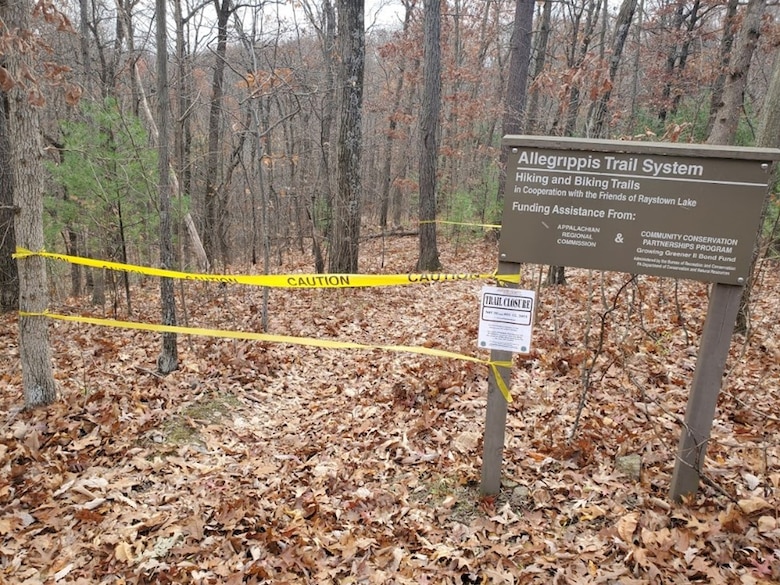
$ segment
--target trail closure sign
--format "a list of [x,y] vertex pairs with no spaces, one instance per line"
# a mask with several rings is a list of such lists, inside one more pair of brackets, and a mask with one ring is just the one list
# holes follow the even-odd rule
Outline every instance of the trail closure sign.
[[745,284],[750,269],[755,240],[766,194],[772,155],[768,149],[738,149],[713,146],[509,136],[503,142],[509,149],[500,250],[500,260],[576,267],[673,277],[732,284]]
[[512,289],[501,287],[487,286],[482,288],[480,319],[478,333],[478,346],[482,348],[508,351],[515,353],[526,354],[530,353],[535,302],[535,291]]
[[[517,274],[522,263],[545,264],[698,280],[713,283],[670,488],[673,501],[697,491],[743,287],[748,279],[774,161],[780,160],[780,150],[663,143],[655,143],[505,135],[502,146],[508,151],[498,274]],[[494,377],[499,374],[506,385],[511,375],[510,367],[502,367],[489,378],[481,489],[482,494],[496,494],[500,488],[500,473],[507,409]],[[490,361],[512,363],[512,350],[494,349]]]

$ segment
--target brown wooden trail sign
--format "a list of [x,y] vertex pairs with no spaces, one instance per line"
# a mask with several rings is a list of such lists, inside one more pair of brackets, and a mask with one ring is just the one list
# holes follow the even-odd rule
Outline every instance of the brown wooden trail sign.
[[[508,155],[498,274],[517,274],[521,263],[547,264],[691,279],[714,283],[675,463],[670,495],[675,500],[697,491],[743,285],[749,275],[773,162],[780,159],[780,150],[697,145],[521,136],[505,136],[502,145],[510,151]],[[500,487],[500,471],[507,410],[491,373],[487,411],[481,489],[483,494],[496,494]],[[512,360],[504,351],[490,359]],[[509,370],[499,372],[508,379]]]

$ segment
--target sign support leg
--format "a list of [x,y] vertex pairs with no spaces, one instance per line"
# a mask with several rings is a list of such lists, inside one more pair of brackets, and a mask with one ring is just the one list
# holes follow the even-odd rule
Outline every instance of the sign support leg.
[[[493,368],[489,374],[486,421],[483,442],[483,457],[480,490],[481,495],[495,495],[500,491],[501,481],[501,473],[507,414],[507,403],[498,385]],[[511,362],[513,353],[505,351],[491,350],[490,361],[507,361]],[[498,367],[499,373],[508,387],[510,387],[511,368]]]
[[715,284],[712,289],[690,394],[687,404],[684,427],[681,433],[671,484],[670,496],[673,501],[680,501],[683,496],[693,494],[698,490],[700,475],[710,435],[728,352],[743,289],[740,285]]

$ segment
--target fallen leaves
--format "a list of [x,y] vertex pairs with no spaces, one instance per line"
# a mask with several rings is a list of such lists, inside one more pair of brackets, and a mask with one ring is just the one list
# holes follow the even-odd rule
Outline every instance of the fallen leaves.
[[[504,459],[505,487],[497,497],[481,498],[478,492],[487,372],[478,365],[411,355],[339,351],[196,338],[180,340],[181,369],[163,378],[152,374],[156,335],[60,324],[53,340],[62,400],[45,411],[19,412],[20,378],[13,370],[0,370],[3,419],[0,432],[0,581],[30,585],[44,583],[456,583],[768,583],[780,580],[780,531],[776,514],[780,481],[777,437],[778,367],[762,338],[779,334],[776,277],[763,279],[753,338],[734,353],[704,471],[734,499],[708,488],[685,505],[669,504],[667,494],[697,339],[706,306],[706,286],[680,283],[680,320],[671,281],[647,278],[636,284],[633,301],[622,299],[603,356],[597,361],[577,436],[568,437],[580,395],[581,369],[592,360],[593,337],[584,342],[583,324],[603,310],[600,290],[589,299],[587,274],[571,271],[569,286],[541,290],[534,355],[520,359],[514,371]],[[474,355],[480,283],[449,283],[435,287],[372,290],[272,292],[270,322],[273,332],[372,343],[418,344]],[[237,287],[220,293],[196,284],[188,292],[198,325],[257,329],[258,290]],[[494,245],[475,241],[467,257],[443,256],[448,267],[461,272],[485,271],[496,258]],[[13,315],[0,320],[0,353],[10,357],[1,368],[17,367]],[[387,270],[402,271],[414,263],[409,245],[388,241]],[[640,460],[642,476],[629,478],[615,463],[628,455]],[[623,275],[605,275],[601,285],[607,298],[621,287]],[[150,322],[157,318],[154,298],[143,304]],[[529,268],[526,286],[533,287],[537,277]]]

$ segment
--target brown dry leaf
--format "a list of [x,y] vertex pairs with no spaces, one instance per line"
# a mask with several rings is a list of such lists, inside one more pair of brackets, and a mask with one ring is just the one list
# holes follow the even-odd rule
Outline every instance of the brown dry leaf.
[[743,512],[748,515],[761,510],[767,509],[772,507],[772,505],[764,499],[759,497],[751,497],[753,498],[741,499],[738,501],[738,505]]
[[780,525],[776,517],[770,516],[762,516],[758,518],[757,524],[758,532],[763,534],[771,532],[777,530]]
[[127,563],[129,566],[135,563],[132,546],[126,542],[119,542],[115,547],[114,553],[117,560]]
[[617,530],[618,534],[623,541],[630,544],[633,540],[633,535],[637,528],[640,517],[640,512],[634,511],[622,516],[617,523]]
[[[163,379],[150,374],[159,351],[157,335],[59,323],[51,344],[63,400],[50,408],[12,414],[0,429],[0,455],[8,480],[0,483],[0,500],[18,511],[0,515],[0,552],[20,564],[3,568],[3,579],[20,583],[35,581],[40,567],[75,567],[60,582],[113,579],[118,583],[393,583],[440,583],[482,578],[496,583],[669,582],[687,579],[729,584],[740,576],[770,579],[772,552],[780,547],[773,510],[778,507],[777,490],[766,492],[751,518],[710,489],[681,506],[663,501],[668,485],[691,373],[684,362],[694,360],[707,304],[706,284],[641,277],[606,316],[608,331],[576,438],[567,440],[580,392],[582,367],[592,363],[594,343],[583,346],[583,324],[601,316],[625,281],[625,275],[604,273],[591,296],[592,274],[567,268],[570,285],[541,289],[534,354],[516,362],[512,375],[516,401],[508,407],[502,493],[491,499],[479,498],[480,456],[488,373],[482,365],[378,351],[354,352],[193,337],[180,346],[181,368]],[[427,344],[473,356],[481,283],[460,282],[445,286],[372,290],[271,292],[270,332],[368,343]],[[769,437],[778,435],[779,388],[761,381],[780,375],[774,350],[759,340],[778,338],[780,275],[769,270],[756,285],[756,335],[745,342],[731,368],[729,391],[720,393],[725,412],[749,411]],[[246,288],[211,289],[186,283],[182,293],[200,326],[259,330],[262,291]],[[720,467],[714,479],[733,494],[745,489],[745,474],[762,468],[761,453],[775,449],[757,433],[740,433],[738,420],[723,416],[707,454]],[[368,239],[361,251],[364,272],[402,272],[416,262],[416,247],[404,238]],[[13,358],[0,361],[0,411],[14,413],[22,380],[15,367],[15,317],[0,314],[0,351]],[[442,241],[444,265],[460,273],[493,270],[497,245],[475,240],[456,248]],[[612,470],[615,454],[640,453],[647,472],[642,482],[627,483]],[[138,321],[159,322],[159,304],[155,287],[133,288]],[[311,258],[290,252],[278,270],[307,272]],[[540,272],[527,266],[523,286],[534,287]],[[761,476],[767,487],[780,486],[780,473]],[[671,384],[651,376],[667,372]]]
[[79,102],[83,93],[83,89],[79,86],[74,84],[69,84],[65,92],[65,102],[70,106],[76,106]]

